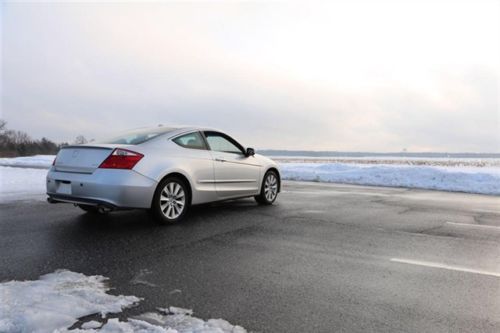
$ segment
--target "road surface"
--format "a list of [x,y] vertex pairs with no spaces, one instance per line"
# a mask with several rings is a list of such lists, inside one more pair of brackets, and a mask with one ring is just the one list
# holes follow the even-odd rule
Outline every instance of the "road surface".
[[170,305],[193,309],[199,318],[222,318],[256,332],[500,332],[500,197],[403,189],[295,182],[285,182],[277,203],[268,207],[257,206],[252,199],[248,199],[197,207],[182,224],[164,227],[156,225],[144,211],[117,212],[97,218],[67,204],[50,205],[41,201],[20,201],[1,205],[0,242],[0,281],[32,279],[61,268],[90,275],[98,274],[109,277],[115,294],[133,295],[145,298],[138,307],[127,310],[118,317],[124,318]]

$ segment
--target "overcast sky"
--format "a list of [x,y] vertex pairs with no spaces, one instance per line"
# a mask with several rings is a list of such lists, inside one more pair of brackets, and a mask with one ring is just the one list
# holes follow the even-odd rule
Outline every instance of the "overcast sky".
[[500,152],[500,1],[449,1],[241,2],[153,3],[2,3],[2,117],[8,121],[9,128],[27,131],[34,138],[45,136],[57,141],[71,141],[79,134],[98,139],[118,130],[156,124],[189,124],[216,127],[227,131],[247,145],[260,148],[357,151],[402,151]]

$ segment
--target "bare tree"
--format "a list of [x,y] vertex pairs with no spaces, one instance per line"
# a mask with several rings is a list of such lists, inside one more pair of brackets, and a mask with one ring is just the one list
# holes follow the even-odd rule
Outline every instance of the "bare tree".
[[87,139],[82,135],[78,135],[75,139],[74,144],[84,144],[88,143]]
[[21,131],[9,130],[5,132],[8,137],[10,137],[12,142],[17,145],[23,145],[31,143],[32,141],[31,137],[26,133]]
[[60,146],[46,138],[42,138],[41,140],[33,140],[26,132],[7,129],[5,120],[0,119],[0,157],[5,157],[26,156],[38,154],[55,154],[59,150]]

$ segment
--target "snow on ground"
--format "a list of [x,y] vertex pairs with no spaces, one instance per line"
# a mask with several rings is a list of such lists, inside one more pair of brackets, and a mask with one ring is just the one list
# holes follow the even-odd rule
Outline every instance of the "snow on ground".
[[374,165],[379,164],[419,165],[430,166],[459,167],[500,167],[500,158],[452,158],[438,157],[434,158],[426,157],[408,157],[386,156],[362,157],[311,157],[289,156],[278,156],[276,157],[272,157],[273,160],[280,163],[331,163],[354,164],[370,164]]
[[[164,308],[123,321],[116,318],[105,319],[106,315],[119,313],[124,309],[135,305],[141,300],[134,296],[117,296],[108,294],[107,278],[100,276],[89,276],[65,270],[59,270],[55,272],[42,276],[36,281],[12,281],[0,283],[0,332],[4,333],[25,332],[110,332],[117,333],[121,332],[164,333],[243,333],[247,331],[240,326],[235,326],[222,319],[210,319],[206,321],[192,316],[192,310],[174,307]],[[99,321],[93,320],[83,323],[80,329],[68,330],[80,318],[93,314],[101,314],[103,319]]]
[[19,167],[4,167],[0,166],[0,203],[18,200],[45,200],[45,185],[47,170],[45,169],[17,168]]
[[53,273],[41,276],[39,280],[33,281],[13,281],[1,283],[0,288],[0,332],[51,332],[56,329],[70,327],[80,317],[95,313],[99,313],[103,315],[120,312],[125,308],[135,304],[141,300],[134,296],[116,296],[105,293],[110,289],[105,285],[106,278],[99,276],[89,276],[64,270],[60,270]]
[[500,168],[454,167],[445,167],[398,165],[375,165],[331,163],[281,163],[282,179],[355,184],[400,187],[465,192],[495,195],[500,195]]
[[56,155],[36,155],[34,156],[21,157],[9,158],[0,158],[0,166],[15,166],[19,167],[40,168],[44,168],[48,169],[52,163]]
[[[494,195],[500,195],[500,168],[494,162],[483,163],[476,166],[463,166],[458,162],[450,166],[422,165],[415,162],[407,161],[396,164],[392,163],[388,164],[375,162],[371,163],[346,163],[318,160],[313,162],[298,163],[284,162],[279,163],[281,168],[283,179],[325,182],[412,188],[465,192]],[[13,167],[0,166],[0,202],[31,199],[45,199],[45,183],[46,169],[32,169],[32,167],[39,168],[49,168],[54,158],[54,155],[38,155],[33,157],[0,158],[0,165],[7,165]]]

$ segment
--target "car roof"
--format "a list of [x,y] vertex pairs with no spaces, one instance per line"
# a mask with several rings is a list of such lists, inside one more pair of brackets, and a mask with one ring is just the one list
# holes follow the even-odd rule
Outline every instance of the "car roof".
[[[177,135],[182,133],[194,131],[213,131],[225,133],[224,131],[217,129],[208,127],[194,126],[165,126],[166,130],[165,133],[170,135],[171,136]],[[155,127],[151,127],[152,130]]]
[[[182,126],[180,125],[168,126],[161,125],[161,127],[165,127],[165,132],[157,137],[151,140],[152,141],[159,139],[161,137],[165,137],[171,139],[181,135],[196,131],[210,131],[219,132],[232,137],[231,133],[218,129],[209,127],[195,126]],[[153,130],[158,128],[158,126],[154,127],[148,127],[142,128],[145,130],[149,129]]]

